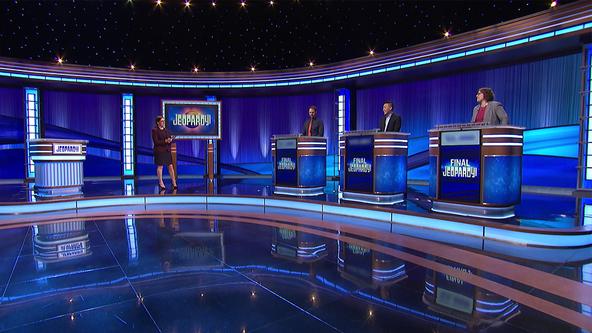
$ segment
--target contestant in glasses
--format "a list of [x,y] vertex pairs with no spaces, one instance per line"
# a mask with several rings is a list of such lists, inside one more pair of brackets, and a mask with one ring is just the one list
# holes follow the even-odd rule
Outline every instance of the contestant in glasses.
[[490,125],[508,125],[509,121],[508,115],[500,102],[494,101],[495,97],[493,90],[491,88],[483,87],[478,90],[476,96],[476,100],[478,104],[474,107],[471,122],[476,123],[484,123]]

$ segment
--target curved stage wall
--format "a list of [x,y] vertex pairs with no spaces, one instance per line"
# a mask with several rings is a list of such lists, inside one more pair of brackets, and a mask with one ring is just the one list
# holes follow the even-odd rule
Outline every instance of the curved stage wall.
[[[208,95],[222,101],[223,119],[222,138],[219,148],[222,174],[271,174],[270,135],[298,132],[306,116],[308,105],[317,104],[328,141],[328,175],[335,175],[336,131],[336,89],[347,88],[351,93],[350,130],[376,128],[383,100],[394,100],[396,111],[402,115],[402,131],[411,133],[409,179],[427,180],[422,170],[427,162],[427,130],[437,124],[467,122],[475,102],[475,91],[482,86],[492,87],[498,100],[505,105],[513,124],[536,130],[525,134],[524,180],[527,184],[574,188],[576,183],[577,131],[564,125],[577,125],[580,108],[582,49],[589,41],[592,28],[592,4],[579,2],[492,27],[384,54],[308,69],[253,73],[200,73],[199,77],[186,73],[170,73],[113,69],[67,65],[61,66],[0,59],[0,124],[3,128],[0,138],[0,159],[12,161],[0,171],[0,179],[24,179],[24,87],[39,88],[43,137],[89,139],[85,176],[121,176],[121,93],[133,93],[135,118],[136,175],[154,175],[149,132],[155,116],[160,113],[160,99],[205,99]],[[178,144],[180,174],[200,175],[204,173],[205,143],[185,141]],[[561,178],[548,177],[549,171],[563,170]],[[539,136],[529,143],[528,135]],[[552,144],[557,149],[541,149]]]

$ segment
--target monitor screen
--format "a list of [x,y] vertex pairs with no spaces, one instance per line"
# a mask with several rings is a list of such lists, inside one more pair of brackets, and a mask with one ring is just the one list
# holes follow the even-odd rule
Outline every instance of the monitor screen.
[[178,139],[221,139],[221,102],[217,101],[202,101],[180,100],[162,100],[162,113],[165,120],[166,127],[170,133]]

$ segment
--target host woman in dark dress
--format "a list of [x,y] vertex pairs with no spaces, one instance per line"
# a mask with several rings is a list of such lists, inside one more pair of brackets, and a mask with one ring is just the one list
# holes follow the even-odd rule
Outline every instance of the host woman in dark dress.
[[166,189],[162,178],[163,166],[167,165],[172,182],[174,191],[177,189],[176,179],[172,163],[171,147],[172,137],[165,127],[165,119],[161,116],[157,116],[155,120],[156,126],[152,130],[151,134],[154,147],[154,161],[157,166],[157,174],[160,190],[162,191]]

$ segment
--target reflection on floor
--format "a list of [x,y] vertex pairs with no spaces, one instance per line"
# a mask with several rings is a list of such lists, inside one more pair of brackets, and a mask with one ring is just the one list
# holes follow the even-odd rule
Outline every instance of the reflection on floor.
[[[0,230],[0,319],[0,331],[37,331],[182,332],[390,332],[449,332],[472,331],[503,332],[579,332],[592,327],[591,309],[592,296],[592,263],[500,262],[486,253],[474,251],[455,261],[449,258],[456,248],[424,240],[409,240],[397,235],[375,238],[371,232],[353,232],[354,228],[333,230],[320,224],[317,228],[256,219],[240,222],[214,216],[203,218],[183,218],[164,212],[159,218],[137,218],[129,216],[107,220],[86,220],[48,223]],[[547,279],[559,282],[556,290],[540,290]],[[512,273],[528,272],[529,276],[511,279]],[[562,286],[569,286],[570,291],[562,290]]]

